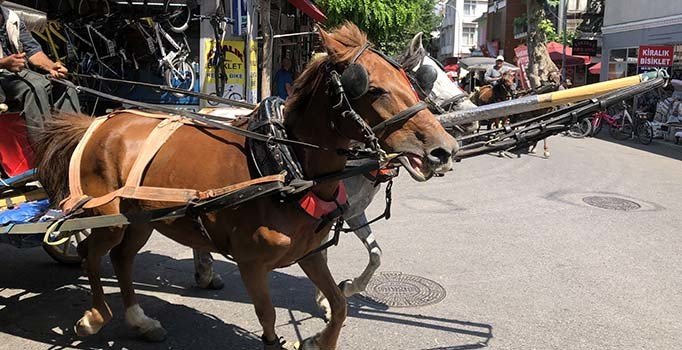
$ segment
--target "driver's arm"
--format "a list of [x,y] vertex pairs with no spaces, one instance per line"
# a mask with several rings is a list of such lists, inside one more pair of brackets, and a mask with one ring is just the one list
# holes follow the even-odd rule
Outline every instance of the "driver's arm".
[[22,20],[20,23],[20,38],[19,38],[29,62],[32,66],[49,73],[53,76],[61,78],[65,77],[68,70],[60,63],[56,63],[49,58],[43,51],[40,45],[33,37]]

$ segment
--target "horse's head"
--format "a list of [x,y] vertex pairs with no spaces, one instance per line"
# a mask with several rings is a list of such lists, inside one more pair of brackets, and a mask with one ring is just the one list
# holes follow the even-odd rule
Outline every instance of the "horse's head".
[[[355,110],[372,129],[377,137],[382,149],[389,153],[398,153],[400,162],[404,165],[413,178],[423,181],[436,173],[442,173],[452,168],[452,156],[458,149],[457,143],[442,127],[431,113],[420,100],[401,66],[380,52],[371,48],[364,35],[355,25],[348,23],[330,33],[320,29],[321,38],[328,55],[326,59],[327,70],[333,84],[335,71],[341,74],[340,80],[345,96],[339,96],[338,103],[342,104],[346,97],[351,110]],[[355,140],[366,141],[365,131],[355,123],[349,122],[348,118],[342,118],[336,127],[341,134]]]
[[505,100],[514,98],[516,81],[516,72],[513,70],[507,70],[502,74],[499,85],[501,88],[502,93],[503,91],[503,96],[501,96],[501,99]]
[[420,97],[427,100],[430,104],[430,109],[435,112],[439,113],[443,113],[461,109],[468,109],[477,107],[468,98],[467,94],[460,88],[458,84],[452,81],[445,71],[444,67],[436,60],[429,56],[423,46],[422,39],[423,33],[420,32],[414,36],[405,52],[397,58],[401,64],[408,72],[411,76],[417,91],[420,92]]

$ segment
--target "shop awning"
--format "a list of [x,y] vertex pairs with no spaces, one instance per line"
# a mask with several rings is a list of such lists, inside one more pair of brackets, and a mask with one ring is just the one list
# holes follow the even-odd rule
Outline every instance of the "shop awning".
[[325,22],[327,19],[326,15],[309,0],[288,0],[291,4],[316,21],[321,22]]
[[[566,65],[569,66],[581,65],[585,65],[589,64],[591,60],[589,56],[576,56],[572,55],[572,48],[568,46],[566,48]],[[557,62],[561,62],[562,60],[563,45],[559,43],[552,41],[547,44],[547,48],[550,56],[553,61]]]
[[601,62],[599,62],[588,69],[591,74],[594,74],[599,75],[601,71]]

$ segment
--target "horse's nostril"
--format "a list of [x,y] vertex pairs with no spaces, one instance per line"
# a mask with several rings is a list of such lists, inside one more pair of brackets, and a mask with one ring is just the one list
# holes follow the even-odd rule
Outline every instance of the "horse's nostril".
[[433,161],[437,161],[441,163],[441,164],[446,163],[449,161],[452,155],[451,152],[439,147],[432,150],[429,154],[429,159],[430,157]]

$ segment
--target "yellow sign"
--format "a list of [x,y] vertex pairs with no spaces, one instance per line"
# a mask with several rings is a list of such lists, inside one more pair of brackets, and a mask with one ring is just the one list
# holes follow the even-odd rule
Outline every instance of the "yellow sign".
[[[230,98],[235,98],[237,94],[243,96],[237,99],[243,99],[246,73],[246,66],[244,49],[245,47],[244,41],[236,40],[226,40],[221,42],[225,56],[224,65],[227,78],[225,89],[225,94],[235,96],[223,96]],[[216,59],[212,56],[216,54],[214,48],[216,40],[206,40],[206,51],[207,55],[206,60],[206,83],[214,85],[216,68],[213,65]]]

